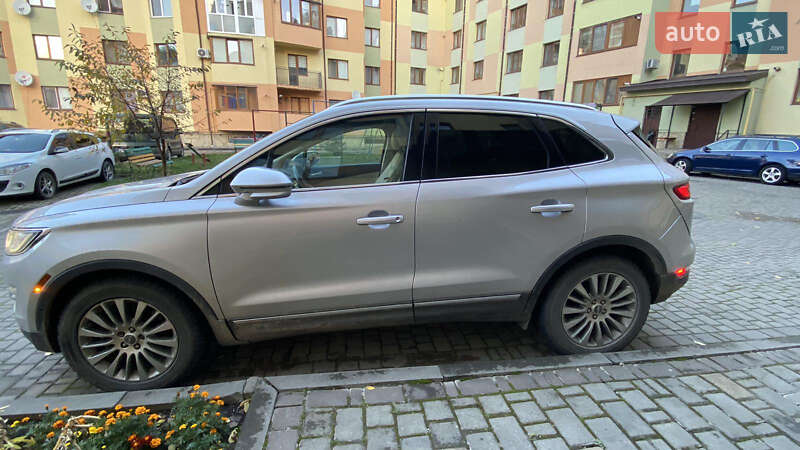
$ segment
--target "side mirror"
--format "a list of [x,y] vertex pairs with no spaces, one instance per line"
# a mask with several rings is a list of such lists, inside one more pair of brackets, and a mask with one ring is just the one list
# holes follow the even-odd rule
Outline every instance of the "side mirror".
[[291,180],[285,173],[275,170],[262,167],[252,167],[244,170],[235,176],[230,185],[232,190],[238,194],[238,199],[245,202],[257,201],[263,199],[283,198],[290,195],[293,185]]
[[702,150],[702,151],[707,153],[711,152],[711,148],[707,146],[704,146]]
[[58,154],[65,153],[69,151],[68,147],[62,146],[58,146],[60,147],[56,147],[51,150],[50,154]]

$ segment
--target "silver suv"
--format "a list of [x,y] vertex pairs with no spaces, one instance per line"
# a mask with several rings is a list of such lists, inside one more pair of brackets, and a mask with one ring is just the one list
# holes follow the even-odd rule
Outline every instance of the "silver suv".
[[312,332],[444,321],[511,322],[538,332],[556,353],[615,351],[628,345],[644,324],[651,304],[664,300],[685,283],[695,250],[690,234],[692,209],[687,176],[659,158],[637,134],[638,122],[578,105],[497,97],[421,96],[360,99],[344,102],[273,134],[207,171],[102,189],[29,212],[17,220],[6,238],[4,264],[16,297],[16,318],[24,334],[42,351],[62,351],[78,374],[103,389],[141,389],[170,385],[191,370],[212,340],[228,345]]

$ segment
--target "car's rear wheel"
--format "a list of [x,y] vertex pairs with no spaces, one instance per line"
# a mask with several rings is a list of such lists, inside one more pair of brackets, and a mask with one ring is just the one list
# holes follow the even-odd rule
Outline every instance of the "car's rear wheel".
[[34,194],[41,199],[50,199],[57,193],[57,182],[55,176],[51,173],[47,171],[41,171],[36,178],[34,188]]
[[616,257],[609,256],[593,258],[580,263],[564,272],[555,282],[546,297],[539,316],[539,330],[554,351],[564,354],[616,351],[625,348],[639,333],[647,317],[651,300],[648,282],[638,267],[629,261]]
[[763,183],[773,185],[780,184],[784,181],[786,177],[786,173],[784,168],[778,165],[769,165],[762,168],[759,174],[760,179]]
[[692,165],[691,161],[687,158],[679,158],[674,161],[673,165],[677,168],[688,174],[692,169]]
[[205,340],[198,317],[186,308],[181,298],[162,286],[146,280],[132,278],[108,279],[91,285],[79,292],[66,306],[58,326],[58,340],[65,357],[76,372],[84,379],[105,390],[133,390],[157,388],[172,385],[188,373],[197,363],[203,350]]
[[115,169],[113,163],[109,160],[105,160],[102,165],[101,170],[100,177],[103,182],[109,181],[113,179],[115,174]]

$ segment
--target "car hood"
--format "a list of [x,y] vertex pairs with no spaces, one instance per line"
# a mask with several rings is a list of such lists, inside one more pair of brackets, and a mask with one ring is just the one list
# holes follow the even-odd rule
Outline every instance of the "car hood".
[[[160,202],[164,200],[168,192],[177,181],[192,174],[190,173],[183,173],[165,177],[107,187],[95,190],[30,211],[17,219],[13,226],[25,226],[35,220],[43,217],[94,209],[145,203]],[[36,226],[42,226],[38,222]]]
[[0,153],[0,167],[11,164],[19,162],[27,162],[36,153]]

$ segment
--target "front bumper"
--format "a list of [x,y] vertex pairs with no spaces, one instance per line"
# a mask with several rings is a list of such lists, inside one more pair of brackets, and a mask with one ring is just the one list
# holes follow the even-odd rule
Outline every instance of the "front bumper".
[[10,176],[0,176],[0,197],[13,195],[28,194],[34,192],[34,187],[36,175],[35,171],[30,168],[28,168]]

